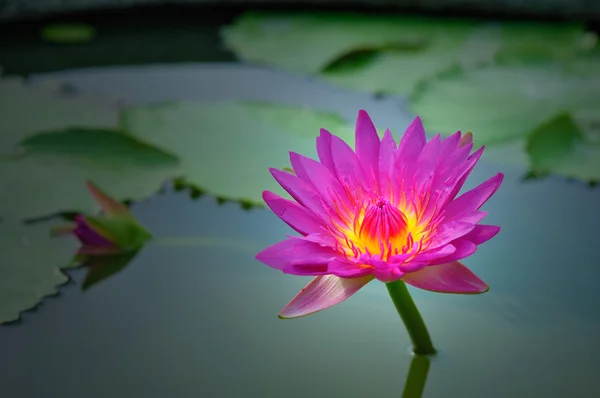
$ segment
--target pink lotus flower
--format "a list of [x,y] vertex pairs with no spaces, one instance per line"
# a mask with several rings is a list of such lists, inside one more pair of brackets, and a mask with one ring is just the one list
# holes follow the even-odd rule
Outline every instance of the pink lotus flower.
[[504,177],[499,173],[474,189],[456,197],[483,152],[483,147],[471,154],[473,145],[471,133],[463,135],[459,132],[443,140],[439,135],[427,142],[421,119],[417,117],[408,128],[398,146],[388,129],[381,140],[366,111],[359,111],[355,139],[356,152],[340,138],[322,129],[317,140],[318,162],[291,151],[290,156],[293,173],[270,168],[273,176],[295,201],[285,199],[269,191],[263,192],[263,197],[270,209],[302,236],[292,236],[260,252],[256,257],[262,262],[285,273],[316,276],[280,313],[281,318],[294,318],[319,311],[344,301],[373,279],[388,283],[400,280],[418,288],[441,293],[473,294],[486,292],[490,288],[459,261],[473,254],[478,246],[496,235],[500,227],[478,224],[488,213],[478,210],[495,193]]

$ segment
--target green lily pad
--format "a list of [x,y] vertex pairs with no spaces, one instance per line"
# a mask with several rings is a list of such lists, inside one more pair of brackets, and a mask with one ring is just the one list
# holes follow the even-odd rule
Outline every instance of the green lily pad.
[[266,189],[282,193],[278,185],[269,173],[269,167],[282,168],[289,165],[288,151],[292,150],[308,156],[316,156],[315,140],[320,128],[325,128],[351,141],[354,129],[337,115],[303,108],[262,103],[169,103],[160,105],[136,107],[125,110],[122,120],[124,129],[143,140],[178,156],[182,163],[183,175],[187,182],[213,195],[226,199],[248,201],[262,206],[262,191]]
[[2,260],[0,264],[0,323],[18,320],[21,312],[35,307],[44,297],[56,294],[58,286],[67,282],[69,278],[60,270],[74,266],[71,260],[78,244],[75,239],[51,239],[49,233],[49,223],[31,225],[3,222],[0,225],[0,250],[2,254]]
[[[346,60],[340,60],[336,64],[321,72],[320,76],[332,84],[360,91],[382,94],[394,94],[407,95],[414,91],[418,84],[423,81],[453,68],[461,68],[468,69],[491,61],[496,53],[491,40],[485,39],[489,36],[496,36],[497,32],[493,29],[489,30],[484,29],[474,30],[470,27],[464,29],[437,33],[428,44],[410,51],[395,50],[375,51],[368,53],[357,53],[354,57],[350,57]],[[470,32],[474,32],[471,38],[467,36]]]
[[511,66],[499,65],[473,70],[467,73],[455,72],[432,80],[422,86],[421,90],[413,96],[410,106],[411,111],[421,116],[427,130],[448,135],[460,130],[471,131],[477,144],[497,145],[525,137],[542,123],[565,111],[587,108],[596,104],[599,98],[600,78],[575,76],[567,73],[557,65],[545,64],[534,66]]
[[584,25],[577,23],[551,23],[511,21],[503,21],[501,27],[501,45],[498,50],[497,58],[502,62],[525,63],[554,60],[552,61],[568,62],[573,58],[592,49],[595,44],[591,33],[586,33]]
[[119,107],[116,100],[86,94],[73,92],[59,82],[51,81],[32,83],[27,83],[21,78],[10,78],[2,77],[0,81],[0,153],[10,153],[18,142],[27,136],[41,132],[80,126],[100,128],[113,128],[118,125],[119,115]]
[[[600,117],[596,116],[595,130],[586,130],[584,126],[591,126],[591,120],[585,114],[574,117],[568,114],[562,114],[540,126],[532,132],[528,139],[527,150],[531,158],[533,171],[537,173],[551,173],[581,180],[596,182],[600,181],[600,145],[597,128]],[[597,111],[593,113],[598,115]]]
[[[233,25],[226,27],[222,30],[222,37],[227,47],[232,50],[241,58],[248,61],[273,65],[294,72],[317,73],[342,56],[355,51],[391,48],[410,49],[417,48],[427,42],[436,31],[430,28],[432,20],[423,18],[396,16],[382,16],[335,13],[296,13],[292,14],[274,13],[253,13],[243,14]],[[459,20],[445,20],[434,24],[436,29],[467,31],[473,27],[476,23]]]
[[50,215],[60,212],[73,212],[92,213],[99,209],[85,186],[85,181],[90,180],[102,187],[117,200],[140,200],[154,194],[166,181],[180,174],[178,158],[141,142],[130,136],[117,131],[78,128],[46,133],[31,137],[21,142],[22,155],[0,159],[0,214],[0,218],[28,219]]
[[42,38],[47,41],[57,43],[85,43],[90,41],[96,36],[96,30],[93,26],[79,23],[57,23],[44,26],[40,32]]

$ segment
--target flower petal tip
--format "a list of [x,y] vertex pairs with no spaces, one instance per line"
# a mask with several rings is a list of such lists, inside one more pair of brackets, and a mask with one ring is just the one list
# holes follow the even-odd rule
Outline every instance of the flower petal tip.
[[373,279],[371,275],[355,278],[342,278],[332,275],[315,276],[281,311],[278,316],[282,319],[298,318],[318,312],[345,301]]
[[106,214],[111,215],[131,215],[127,206],[111,197],[103,191],[90,180],[86,180],[86,186],[89,191],[94,199],[100,207]]

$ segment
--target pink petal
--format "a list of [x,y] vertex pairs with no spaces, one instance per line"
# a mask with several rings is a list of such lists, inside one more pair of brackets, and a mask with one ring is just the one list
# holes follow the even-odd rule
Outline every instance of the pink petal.
[[267,265],[286,273],[298,275],[321,275],[327,273],[327,264],[335,258],[337,254],[334,250],[321,246],[318,244],[300,239],[286,239],[275,244],[265,249],[256,255],[256,259]]
[[474,229],[470,232],[463,236],[462,238],[470,241],[477,245],[479,245],[487,241],[495,236],[500,230],[500,226],[484,225],[476,225]]
[[323,199],[333,208],[333,204],[341,201],[348,202],[348,197],[346,192],[330,170],[320,163],[314,160],[301,155],[294,152],[290,152],[290,159],[299,178],[311,184]]
[[503,173],[499,173],[472,190],[465,193],[444,207],[446,219],[450,220],[467,211],[471,211],[479,209],[496,191],[499,187],[503,179]]
[[445,258],[455,253],[456,249],[452,244],[448,244],[438,248],[430,250],[418,255],[415,260],[419,262],[430,262],[440,258]]
[[471,294],[477,294],[489,291],[489,286],[480,279],[471,271],[460,262],[456,261],[454,262],[439,265],[429,266],[413,273],[408,273],[401,279],[409,284],[418,288],[430,291],[442,293]]
[[426,178],[431,176],[438,161],[441,145],[440,135],[438,134],[425,145],[416,160],[416,165],[414,182],[419,186]]
[[325,129],[321,129],[320,134],[316,141],[317,143],[317,152],[320,162],[326,167],[337,177],[337,175],[335,172],[335,167],[332,155],[331,143],[332,141],[332,134]]
[[74,219],[76,225],[72,233],[77,236],[77,237],[83,245],[94,247],[112,248],[116,246],[109,237],[109,233],[96,226],[92,225],[83,215],[77,215]]
[[347,299],[374,278],[371,275],[358,278],[341,278],[332,275],[318,276],[306,285],[283,309],[278,316],[283,319],[290,318],[295,318],[308,315],[323,310],[339,303]]
[[355,133],[355,144],[356,154],[365,171],[368,175],[375,174],[376,179],[379,164],[380,140],[376,129],[371,119],[366,111],[360,109],[357,119]]
[[396,143],[389,129],[386,129],[379,150],[379,163],[378,180],[379,194],[388,198],[391,190],[391,180],[395,161]]
[[313,213],[304,207],[299,205],[295,202],[283,198],[269,191],[263,191],[263,198],[267,205],[273,212],[276,215],[292,228],[304,236],[313,233],[322,231],[322,224]]
[[[485,146],[483,146],[466,158],[466,161],[461,165],[457,167],[455,173],[456,175],[451,184],[455,187],[452,190],[448,199],[452,200],[456,197],[462,188],[467,179],[481,157],[485,149]],[[459,148],[458,153],[462,150],[466,150],[470,151],[472,147],[472,144],[465,144],[464,146]]]
[[282,187],[300,204],[317,215],[322,220],[329,220],[331,211],[327,209],[322,200],[320,195],[311,184],[303,180],[296,176],[286,172],[271,168],[270,171],[273,176]]
[[349,261],[342,259],[338,258],[331,261],[328,265],[328,270],[330,273],[339,277],[348,278],[352,278],[364,276],[370,274],[373,268],[372,266],[359,264]]
[[[430,261],[429,264],[431,266],[440,264],[449,263],[456,261],[461,260],[475,253],[477,249],[477,245],[470,241],[463,238],[458,239],[452,242],[449,246],[453,246],[455,248],[454,252],[445,257],[439,257]],[[418,259],[420,262],[420,255]]]
[[370,185],[367,180],[365,172],[361,163],[351,147],[339,137],[333,136],[331,149],[337,176],[340,181],[350,186],[350,187],[358,185],[366,188]]
[[439,226],[437,230],[432,238],[432,241],[429,247],[432,249],[436,249],[453,241],[461,237],[470,232],[474,229],[474,224],[472,223],[460,221],[449,221]]
[[90,181],[86,181],[86,185],[95,200],[104,212],[109,215],[130,215],[129,209],[123,204],[119,202],[112,198],[102,191],[94,184]]
[[421,119],[417,116],[409,126],[405,132],[400,142],[397,152],[397,156],[402,163],[407,163],[415,160],[422,150],[426,143],[426,137],[424,128]]

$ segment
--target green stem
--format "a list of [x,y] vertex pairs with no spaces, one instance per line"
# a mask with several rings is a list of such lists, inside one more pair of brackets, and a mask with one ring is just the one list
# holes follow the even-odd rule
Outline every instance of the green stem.
[[393,282],[385,283],[391,298],[398,312],[406,327],[413,344],[413,352],[418,355],[428,355],[435,354],[436,350],[433,346],[429,333],[421,316],[404,282],[400,280]]

